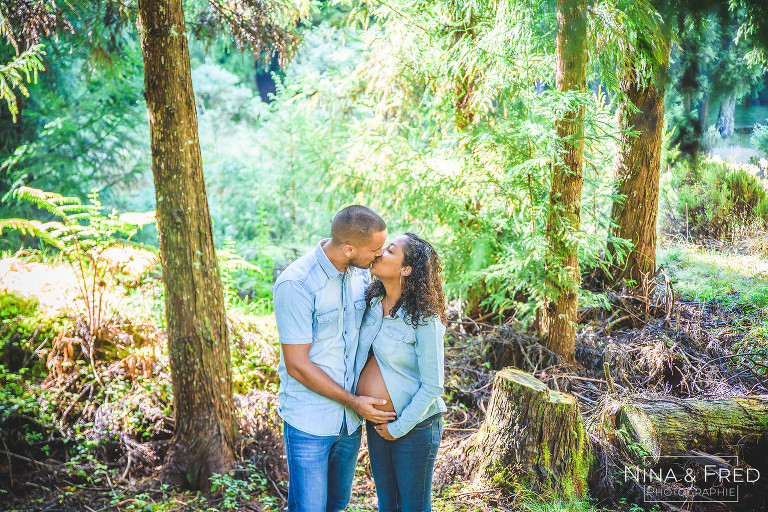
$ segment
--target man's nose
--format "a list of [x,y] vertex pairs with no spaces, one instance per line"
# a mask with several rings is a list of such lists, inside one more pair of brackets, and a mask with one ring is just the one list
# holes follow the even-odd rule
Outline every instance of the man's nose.
[[382,256],[383,252],[383,248],[381,248],[374,254],[377,258],[381,256]]

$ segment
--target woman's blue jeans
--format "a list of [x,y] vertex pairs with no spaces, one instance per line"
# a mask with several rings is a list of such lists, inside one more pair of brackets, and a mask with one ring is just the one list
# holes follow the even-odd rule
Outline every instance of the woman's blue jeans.
[[393,441],[388,441],[379,436],[371,422],[366,422],[367,436],[371,471],[375,483],[379,512],[431,512],[431,493],[433,468],[443,432],[442,414],[438,413],[419,423],[405,435]]
[[289,474],[288,508],[289,512],[334,512],[343,510],[350,501],[354,474],[361,440],[362,428],[360,427],[351,435],[347,434],[345,423],[337,436],[316,436],[299,430],[284,422],[284,437]]

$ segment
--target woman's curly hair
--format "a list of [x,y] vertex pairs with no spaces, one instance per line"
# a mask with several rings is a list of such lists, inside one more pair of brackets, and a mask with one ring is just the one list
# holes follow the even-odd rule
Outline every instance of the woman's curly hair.
[[[425,324],[427,318],[438,315],[442,322],[446,323],[445,302],[441,277],[442,267],[439,257],[433,246],[418,236],[410,232],[405,234],[409,242],[402,247],[404,256],[403,265],[412,267],[411,274],[404,277],[402,285],[402,295],[391,309],[390,315],[395,313],[402,305],[404,310],[404,319],[406,323],[415,327],[421,323]],[[385,295],[385,289],[382,281],[376,280],[366,289],[365,298],[369,306],[372,298]]]

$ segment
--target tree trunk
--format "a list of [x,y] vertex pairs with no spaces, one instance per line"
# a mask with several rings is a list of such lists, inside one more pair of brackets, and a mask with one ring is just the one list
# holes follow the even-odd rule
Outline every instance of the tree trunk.
[[716,127],[722,138],[728,138],[732,136],[734,132],[735,122],[735,110],[736,100],[734,92],[730,92],[722,97],[717,123],[716,122]]
[[698,116],[696,127],[696,132],[700,140],[703,140],[703,135],[707,132],[709,125],[709,112],[710,94],[706,93],[697,106]]
[[[614,267],[612,274],[613,281],[629,280],[643,287],[647,278],[654,274],[656,267],[655,263],[661,151],[664,120],[664,101],[669,55],[669,41],[665,41],[666,49],[664,61],[657,65],[655,77],[644,87],[639,85],[635,78],[635,69],[630,69],[621,83],[622,92],[626,94],[626,100],[620,107],[618,113],[620,126],[622,130],[616,164],[618,183],[618,193],[624,198],[612,204],[611,218],[614,224],[613,235],[631,241],[633,247],[622,265]],[[617,248],[610,242],[607,247],[609,253],[616,258]],[[624,130],[639,132],[637,136],[627,135]],[[628,102],[640,110],[633,112]]]
[[[702,68],[706,66],[705,45],[703,41],[705,26],[705,16],[700,16],[693,19],[693,28],[691,34],[680,41],[681,55],[686,55],[688,59],[678,86],[684,99],[684,107],[685,119],[678,125],[679,131],[674,143],[679,145],[680,151],[685,155],[693,157],[701,152],[703,134],[700,119],[702,113],[700,95],[704,93],[701,74]],[[682,16],[678,30],[678,34],[683,34],[684,29]]]
[[[549,242],[549,274],[557,274],[562,268],[567,274],[566,282],[555,278],[552,283],[555,293],[542,315],[542,324],[548,348],[563,357],[566,364],[575,369],[575,340],[578,291],[580,284],[577,235],[580,226],[581,195],[583,180],[584,126],[584,107],[580,106],[566,114],[557,124],[558,137],[563,141],[564,156],[558,156],[552,170],[549,216],[547,222],[547,234]],[[586,92],[586,77],[587,53],[586,41],[587,21],[587,0],[557,0],[557,15],[556,86],[559,92]]]
[[234,460],[232,449],[236,432],[228,336],[219,269],[215,253],[201,161],[182,0],[138,0],[138,14],[145,71],[145,96],[148,106],[159,238],[164,282],[170,364],[174,398],[175,428],[161,476],[164,481],[174,485],[185,484],[193,488],[209,489],[208,480],[212,473],[223,473],[229,470]]
[[494,485],[506,491],[516,491],[519,486],[538,492],[552,491],[565,498],[583,498],[587,489],[586,481],[592,460],[590,443],[584,429],[577,401],[573,396],[550,390],[541,382],[529,374],[516,369],[508,368],[497,373],[487,415],[476,436],[467,449],[466,467],[472,479],[472,485],[478,487]]
[[732,451],[734,446],[741,446],[740,455],[748,461],[750,452],[757,453],[756,447],[768,448],[768,395],[714,399],[695,399],[663,400],[634,398],[626,402],[616,402],[606,409],[611,412],[605,415],[603,425],[613,444],[620,447],[637,462],[642,464],[645,457],[652,457],[654,464],[662,456],[686,455],[693,450],[717,454]]

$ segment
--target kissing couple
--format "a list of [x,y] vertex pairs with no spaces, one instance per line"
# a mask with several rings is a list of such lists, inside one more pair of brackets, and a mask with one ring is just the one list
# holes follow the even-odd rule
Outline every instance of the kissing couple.
[[274,307],[281,350],[279,368],[279,414],[282,419],[289,474],[288,511],[327,512],[341,511],[349,504],[364,422],[372,471],[380,511],[417,512],[430,511],[433,467],[443,432],[442,413],[447,410],[443,400],[445,309],[440,260],[433,246],[413,233],[400,234],[387,243],[387,225],[379,215],[365,206],[351,205],[336,213],[331,224],[331,236],[285,269],[273,287]]

